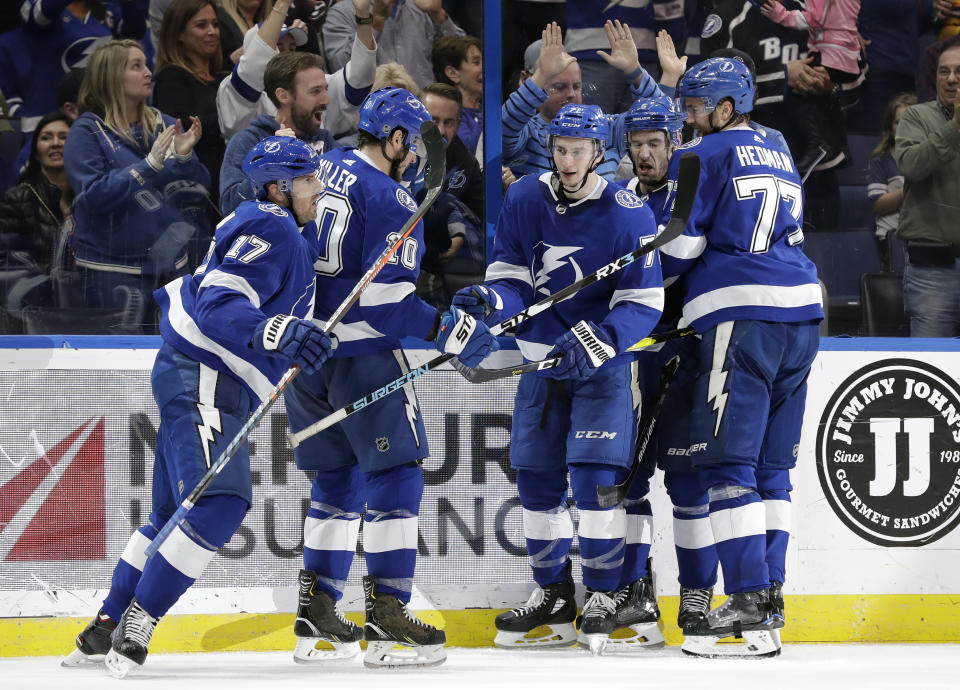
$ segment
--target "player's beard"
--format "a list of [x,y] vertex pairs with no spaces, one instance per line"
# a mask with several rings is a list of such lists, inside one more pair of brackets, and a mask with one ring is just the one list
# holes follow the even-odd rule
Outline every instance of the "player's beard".
[[388,159],[390,162],[389,176],[395,181],[399,183],[403,183],[403,174],[408,166],[404,166],[404,162],[406,161],[410,148],[405,146],[401,155],[396,159]]
[[291,110],[291,118],[294,129],[306,136],[313,137],[320,130],[320,115],[324,112],[324,108],[317,108],[309,110],[298,108],[295,103]]

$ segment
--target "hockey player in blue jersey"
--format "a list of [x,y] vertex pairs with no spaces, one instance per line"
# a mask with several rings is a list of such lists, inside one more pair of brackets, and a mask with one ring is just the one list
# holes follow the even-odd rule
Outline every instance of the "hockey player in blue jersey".
[[[299,639],[293,656],[299,663],[348,658],[359,651],[360,629],[336,611],[352,562],[364,507],[363,547],[368,575],[364,579],[367,618],[363,633],[368,645],[364,660],[367,666],[433,666],[445,661],[445,633],[418,620],[406,607],[411,597],[418,538],[418,515],[424,480],[420,462],[429,455],[424,424],[413,388],[408,384],[401,395],[389,396],[300,444],[294,451],[299,469],[316,471],[304,532],[304,569],[299,572],[300,596],[294,631]],[[386,246],[396,241],[397,231],[416,210],[416,203],[399,182],[405,170],[426,153],[419,126],[432,118],[421,102],[405,89],[387,87],[369,95],[360,108],[358,149],[338,149],[320,157],[329,182],[319,207],[321,253],[315,266],[318,297],[316,319],[326,320]],[[424,246],[422,222],[418,224],[333,332],[340,345],[321,371],[296,378],[285,397],[291,431],[297,431],[408,371],[400,339],[411,335],[433,341],[440,351],[456,354],[468,366],[475,366],[497,345],[487,326],[455,308],[440,314],[414,294]]]
[[[699,345],[694,338],[686,338],[668,342],[639,354],[642,388],[645,399],[655,398],[660,369],[674,356],[679,355],[680,362],[654,428],[654,434],[644,459],[648,474],[655,464],[664,470],[664,482],[673,505],[673,532],[677,558],[681,600],[678,613],[678,626],[683,629],[708,612],[717,573],[718,561],[710,529],[706,489],[700,484],[700,474],[692,469],[687,452],[688,416],[696,373]],[[673,189],[666,178],[671,154],[679,144],[685,115],[671,98],[652,98],[638,100],[624,116],[627,145],[636,175],[626,185],[652,208],[659,228],[665,226],[672,214]],[[678,327],[682,302],[682,283],[665,281],[666,289],[664,314],[655,331],[664,331]],[[650,583],[633,584],[638,601],[646,602],[647,618],[653,618],[657,603]],[[627,496],[627,509],[644,497],[645,481],[640,487],[634,481]],[[649,539],[637,546],[639,552],[632,561],[639,565],[646,559],[650,546]]]
[[[511,464],[517,471],[518,492],[523,508],[525,537],[536,588],[526,605],[496,617],[498,647],[567,646],[577,639],[574,623],[577,611],[569,552],[573,536],[573,522],[567,508],[568,478],[579,512],[579,541],[586,598],[579,621],[580,643],[596,653],[617,646],[608,636],[616,629],[617,596],[628,543],[639,543],[645,518],[618,506],[604,510],[597,502],[597,487],[621,481],[632,458],[639,402],[632,355],[623,355],[626,348],[649,333],[660,317],[664,295],[656,251],[518,326],[516,340],[525,359],[533,361],[560,354],[564,358],[557,368],[522,375],[515,401],[511,437]],[[603,156],[610,125],[598,106],[567,104],[550,123],[549,144],[555,171],[524,177],[509,188],[498,221],[493,255],[483,285],[463,289],[454,296],[454,304],[494,322],[508,317],[656,237],[653,214],[637,196],[599,177],[595,171]],[[539,636],[529,634],[543,625],[551,629]]]
[[114,571],[111,589],[95,619],[76,639],[77,648],[63,664],[70,665],[104,658],[111,675],[122,677],[145,661],[151,636],[159,619],[171,608],[240,525],[253,499],[247,448],[243,445],[190,511],[184,523],[164,541],[156,555],[147,560],[145,550],[162,527],[290,366],[296,363],[306,372],[316,371],[331,353],[330,339],[311,321],[314,305],[314,262],[317,256],[316,204],[322,189],[319,157],[311,146],[294,138],[270,137],[253,148],[242,165],[257,200],[244,202],[220,224],[205,259],[192,275],[182,277],[157,290],[154,296],[163,309],[160,329],[163,340],[152,371],[152,385],[161,420],[157,435],[149,522],[132,535]]
[[[683,319],[702,335],[687,450],[709,494],[710,521],[729,599],[685,632],[684,651],[699,656],[770,656],[780,653],[779,628],[783,627],[782,586],[789,529],[789,470],[795,465],[805,402],[806,380],[819,346],[818,322],[824,317],[815,267],[802,252],[802,186],[790,157],[747,125],[754,98],[754,81],[741,61],[713,57],[695,66],[682,77],[678,90],[690,123],[704,136],[680,148],[696,153],[703,163],[698,191],[684,234],[661,249],[665,277],[682,276],[684,291]],[[675,182],[678,170],[677,156],[671,162],[668,178]],[[744,644],[716,644],[724,637],[742,637]]]

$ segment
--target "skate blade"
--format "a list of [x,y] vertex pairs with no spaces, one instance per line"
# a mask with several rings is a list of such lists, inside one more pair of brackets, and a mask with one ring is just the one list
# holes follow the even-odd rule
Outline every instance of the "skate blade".
[[298,638],[296,647],[293,654],[293,661],[300,664],[335,663],[345,661],[354,657],[360,653],[360,642],[349,642],[343,643],[335,642],[322,638]]
[[430,667],[437,666],[445,662],[446,658],[446,652],[443,644],[431,645],[411,645],[390,641],[368,641],[363,663],[367,668],[389,668],[393,669]]
[[686,636],[681,648],[685,654],[707,658],[764,658],[776,656],[781,653],[781,644],[778,630],[756,630],[742,632],[742,639],[731,636],[724,637],[709,635]]
[[610,634],[605,650],[605,654],[613,655],[618,654],[642,654],[661,649],[665,646],[665,639],[658,623],[652,622],[650,623],[640,623],[619,629]]
[[119,654],[112,648],[103,661],[110,675],[115,678],[119,679],[123,679],[132,671],[140,667],[140,665],[125,656]]
[[61,666],[69,668],[90,667],[103,667],[105,655],[97,654],[88,655],[84,653],[79,649],[74,649],[70,654],[61,661]]
[[572,623],[539,626],[526,633],[513,631],[498,631],[494,641],[495,646],[506,649],[535,648],[541,649],[573,646],[577,641],[577,633]]
[[599,656],[604,654],[609,640],[609,635],[604,633],[594,634],[581,634],[578,639],[579,646],[588,649],[593,656]]

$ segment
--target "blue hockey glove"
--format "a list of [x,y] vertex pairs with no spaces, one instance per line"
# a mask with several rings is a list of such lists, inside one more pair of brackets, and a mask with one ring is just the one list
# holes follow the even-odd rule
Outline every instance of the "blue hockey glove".
[[452,305],[469,314],[479,321],[486,322],[489,317],[503,308],[503,301],[496,292],[482,285],[461,288],[454,296],[452,300]]
[[499,347],[496,338],[485,324],[463,311],[458,310],[455,306],[443,314],[435,341],[436,348],[441,352],[455,355],[466,366],[474,368],[487,356]]
[[562,361],[555,367],[544,371],[549,376],[559,379],[588,379],[605,362],[612,358],[617,354],[612,344],[608,342],[606,334],[592,322],[580,321],[558,339],[553,350],[548,354],[546,358],[562,357]]
[[267,354],[279,353],[294,361],[305,372],[309,374],[317,373],[323,364],[329,357],[333,349],[330,338],[318,327],[309,320],[299,319],[291,315],[280,315],[267,319],[258,325],[251,344],[256,351]]

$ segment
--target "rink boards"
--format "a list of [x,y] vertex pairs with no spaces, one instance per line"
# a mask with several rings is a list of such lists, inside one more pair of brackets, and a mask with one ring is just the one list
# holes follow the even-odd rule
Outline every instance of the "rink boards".
[[[947,340],[825,339],[810,377],[803,435],[793,476],[793,533],[788,554],[786,641],[959,641],[960,534],[960,344]],[[132,529],[147,520],[156,414],[148,375],[158,340],[72,338],[68,340],[0,338],[0,600],[0,657],[63,652],[105,595],[112,568]],[[515,379],[474,386],[452,371],[433,372],[415,381],[432,455],[424,464],[427,485],[421,509],[419,555],[413,608],[446,630],[452,646],[491,645],[494,615],[525,600],[530,590],[519,507],[509,465],[509,430]],[[181,651],[291,648],[302,520],[309,498],[309,479],[297,470],[284,438],[286,418],[280,401],[251,437],[255,503],[240,531],[156,630],[154,651]],[[655,522],[653,555],[667,641],[679,642],[675,622],[678,591],[669,504],[658,472],[651,495]],[[360,621],[362,557],[355,559],[344,607]],[[516,351],[497,353],[486,366],[504,366],[516,360]],[[412,362],[430,358],[432,350],[409,350]]]

